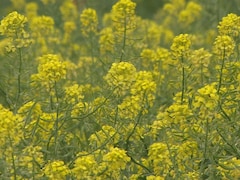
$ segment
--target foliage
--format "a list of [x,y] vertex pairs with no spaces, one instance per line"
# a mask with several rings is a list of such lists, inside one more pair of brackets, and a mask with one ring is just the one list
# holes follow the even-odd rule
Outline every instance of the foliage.
[[[106,3],[109,11],[102,10],[102,6],[94,9],[92,1],[50,0],[22,1],[12,0],[1,7],[5,13],[0,23],[0,171],[0,179],[98,179],[137,179],[240,179],[240,145],[239,141],[240,93],[240,16],[234,12],[240,5],[237,0],[223,10],[224,2],[218,2],[219,13],[214,17],[215,7],[209,8],[212,1],[202,1],[168,0],[159,2],[159,9],[151,19],[144,18],[149,13],[144,13],[142,8],[145,1],[120,0]],[[208,19],[212,25],[206,26]]]

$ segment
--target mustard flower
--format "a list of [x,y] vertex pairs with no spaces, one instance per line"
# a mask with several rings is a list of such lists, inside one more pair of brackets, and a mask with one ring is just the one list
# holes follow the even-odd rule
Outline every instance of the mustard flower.
[[96,169],[98,168],[98,164],[95,159],[94,155],[90,154],[91,155],[83,155],[82,156],[83,152],[79,153],[77,155],[78,158],[74,161],[74,166],[72,170],[72,172],[76,178],[80,180],[81,179],[87,179],[93,177],[95,174]]
[[222,60],[223,58],[227,58],[231,55],[233,54],[235,46],[235,43],[231,37],[226,35],[222,35],[224,36],[217,36],[214,43],[213,49],[215,54]]
[[66,87],[65,88],[65,99],[67,103],[74,104],[80,101],[84,98],[83,91],[83,87],[79,86],[78,84],[74,84],[74,85]]
[[169,65],[172,64],[173,64],[175,63],[171,61],[174,61],[172,60],[170,51],[167,49],[162,47],[158,47],[156,50],[156,59],[154,61],[155,63],[160,62],[161,62],[161,68],[167,70]]
[[200,13],[202,9],[201,5],[200,5],[195,2],[190,1],[187,5],[187,7],[179,13],[178,20],[181,24],[182,23],[185,27],[188,26],[196,20],[200,15]]
[[111,146],[119,141],[120,136],[119,133],[117,133],[116,129],[111,126],[107,125],[104,125],[100,131],[98,131],[90,136],[89,138],[90,144],[93,147],[99,147],[105,143],[108,142],[108,145],[106,146]]
[[0,35],[3,35],[7,37],[8,41],[8,43],[5,49],[8,52],[13,52],[18,48],[28,47],[31,43],[33,41],[29,38],[29,34],[24,29],[26,25],[27,19],[24,15],[22,15],[15,11],[14,11],[10,13],[5,17],[5,18],[1,20],[0,25]]
[[124,98],[122,103],[118,105],[119,112],[119,116],[122,118],[127,119],[134,120],[137,116],[142,110],[143,107],[142,106],[143,102],[140,96],[134,95],[136,96],[132,95],[134,96],[128,96],[125,98]]
[[[43,112],[38,118],[34,119],[32,119],[30,123],[29,121],[24,128],[26,135],[30,138],[34,140],[37,140],[40,136],[43,143],[44,142],[49,141],[49,137],[52,132],[51,132],[54,127],[54,124],[57,118],[57,117],[56,113],[45,113]],[[35,130],[35,135],[33,138],[33,133],[32,135],[34,128]],[[37,127],[42,127],[40,128],[35,128]],[[50,139],[53,140],[53,139],[54,138]],[[51,142],[52,144],[52,141]]]
[[73,1],[66,0],[68,1],[64,1],[62,5],[60,6],[60,10],[62,17],[63,20],[66,21],[75,21],[73,20],[77,19],[78,15],[77,7],[76,6],[73,2]]
[[27,120],[28,117],[32,117],[31,118],[36,120],[42,113],[41,105],[38,103],[31,101],[27,102],[27,103],[23,105],[19,108],[17,113],[22,117],[24,118],[24,116]]
[[37,16],[38,12],[37,14],[38,8],[38,4],[34,2],[30,2],[26,4],[25,9],[26,17],[27,17],[30,22],[32,18]]
[[[0,104],[0,146],[3,147],[11,146],[11,147],[16,145],[20,142],[23,137],[23,120],[20,116],[16,115],[13,114],[10,110],[5,108]],[[1,152],[3,149],[0,150]],[[8,143],[11,142],[10,144]]]
[[157,61],[156,51],[155,53],[155,51],[151,49],[146,48],[144,49],[143,49],[140,55],[142,59],[143,62],[142,63],[144,67],[148,67],[151,62]]
[[54,27],[55,23],[53,18],[49,16],[45,16],[43,15],[41,16],[37,16],[32,18],[29,24],[30,24],[30,28],[32,32],[32,37],[34,37],[34,41],[38,49],[37,54],[44,54],[49,53],[49,46],[53,46],[60,42],[58,37],[59,33]]
[[220,35],[227,35],[233,37],[238,37],[240,32],[240,16],[239,16],[235,14],[231,13],[221,19],[223,20],[219,22],[218,29]]
[[20,161],[19,164],[20,167],[27,170],[28,171],[28,175],[33,176],[36,178],[38,178],[42,177],[41,167],[43,166],[44,162],[44,157],[42,151],[42,147],[38,146],[34,146],[30,145],[26,147],[25,147],[22,152],[21,156],[19,160]]
[[10,0],[14,8],[14,9],[18,9],[19,10],[23,9],[26,3],[26,1],[24,0]]
[[98,20],[97,14],[95,10],[90,8],[86,8],[88,9],[84,9],[80,16],[81,28],[82,34],[86,37],[87,37],[92,34],[95,34],[97,32]]
[[41,0],[41,1],[44,5],[53,4],[57,1],[55,0]]
[[112,16],[112,21],[114,30],[121,33],[128,30],[132,30],[135,29],[136,26],[135,21],[135,13],[136,3],[135,3],[130,0],[119,0],[117,3],[112,6],[112,12],[111,10]]
[[118,170],[117,171],[125,169],[127,164],[130,160],[130,157],[127,156],[126,151],[116,147],[110,147],[109,152],[103,156],[103,161],[107,162],[107,165],[109,172]]
[[240,160],[238,158],[234,157],[230,157],[225,159],[220,159],[219,162],[219,166],[217,168],[220,172],[223,178],[228,179],[228,178],[237,179],[240,177]]
[[69,168],[65,165],[63,161],[58,160],[54,160],[56,161],[49,162],[44,166],[43,171],[46,176],[50,180],[57,180],[55,179],[61,180],[65,180],[68,174],[69,176],[70,172]]
[[136,80],[131,87],[131,89],[130,91],[132,95],[140,97],[140,101],[142,101],[141,103],[145,104],[145,103],[150,107],[152,106],[155,99],[156,87],[156,83],[154,82],[152,73],[147,71],[140,71],[137,73]]
[[188,34],[181,34],[175,37],[171,46],[171,49],[174,57],[178,59],[183,58],[184,58],[188,57],[191,43],[190,38]]
[[79,103],[75,104],[71,112],[71,117],[75,118],[83,115],[89,112],[90,108],[89,110],[89,104],[85,102],[80,102],[82,101],[78,102]]
[[113,32],[111,28],[107,27],[108,28],[104,28],[100,33],[99,43],[100,45],[100,53],[103,55],[107,53],[114,53],[114,37]]
[[155,22],[151,21],[147,21],[147,26],[144,28],[146,28],[144,33],[145,35],[144,40],[149,47],[154,48],[158,46],[160,42],[162,35],[163,30],[162,26],[160,26]]
[[68,21],[64,22],[64,31],[63,40],[62,40],[64,44],[66,44],[70,42],[71,40],[72,33],[75,29],[76,31],[76,25],[74,21]]
[[183,172],[189,171],[188,170],[189,168],[197,170],[198,168],[198,164],[199,164],[198,160],[201,158],[201,154],[198,149],[198,143],[192,140],[186,140],[181,144],[177,146],[177,154],[178,168]]
[[212,54],[208,52],[208,51],[203,48],[199,48],[201,49],[195,50],[191,53],[189,60],[190,59],[192,64],[194,64],[194,67],[198,68],[200,67],[204,67],[205,69],[204,68],[204,73],[207,73],[207,69],[206,69],[208,66],[210,62],[210,57],[211,59]]
[[64,24],[64,29],[65,33],[69,34],[73,32],[75,29],[76,31],[76,24],[72,21],[66,21]]
[[37,16],[33,18],[30,23],[30,27],[33,32],[33,36],[39,37],[43,36],[44,37],[51,34],[52,32],[53,34],[54,29],[54,25],[55,23],[52,17],[48,16]]
[[134,65],[130,63],[126,62],[122,62],[118,63],[113,63],[110,69],[107,74],[104,78],[109,85],[113,88],[116,88],[116,92],[121,94],[125,94],[128,89],[129,91],[131,84],[135,81],[136,77],[136,69]]
[[24,29],[25,25],[27,21],[27,18],[23,15],[22,15],[15,11],[14,11],[9,14],[3,19],[1,20],[0,29],[0,34],[9,37],[15,37],[17,33],[18,34],[21,34],[25,32]]
[[184,8],[185,4],[185,0],[172,0],[171,3],[165,3],[163,9],[164,11],[171,15],[172,15],[176,16],[179,11]]
[[60,56],[53,54],[46,54],[48,55],[44,55],[38,58],[39,62],[38,70],[38,74],[34,75],[32,75],[32,79],[36,81],[39,81],[45,84],[47,83],[47,85],[51,84],[65,78],[66,74],[66,69],[65,65],[61,60]]
[[168,147],[165,143],[160,142],[156,142],[156,143],[151,144],[149,148],[148,155],[148,160],[151,161],[152,161],[153,166],[154,174],[159,175],[166,176],[169,172],[170,168],[172,167],[172,163],[170,157],[170,155]]
[[195,98],[193,102],[193,106],[196,108],[201,108],[201,107],[205,109],[205,108],[211,110],[212,110],[217,107],[219,98],[219,95],[217,94],[216,83],[211,83],[213,84],[209,84],[197,90],[198,94],[195,97]]
[[161,176],[157,176],[152,175],[148,176],[147,175],[146,180],[164,180],[165,178]]

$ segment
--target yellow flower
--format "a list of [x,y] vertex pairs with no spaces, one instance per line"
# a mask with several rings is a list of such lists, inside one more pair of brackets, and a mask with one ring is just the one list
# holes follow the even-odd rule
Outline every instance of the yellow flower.
[[95,10],[90,8],[86,8],[88,9],[84,9],[80,16],[80,18],[82,34],[87,37],[91,34],[95,34],[97,32],[98,20],[97,14]]
[[37,77],[33,76],[32,77],[41,82],[50,84],[58,81],[65,78],[66,74],[66,67],[64,63],[61,60],[60,56],[53,54],[48,54],[38,58],[39,62],[38,71]]
[[126,62],[122,62],[118,63],[113,63],[110,69],[107,74],[104,78],[111,87],[116,88],[116,92],[121,94],[125,94],[135,80],[136,78],[136,69],[134,65],[130,63]]
[[119,135],[113,127],[108,125],[104,125],[100,131],[98,131],[90,136],[89,138],[90,144],[93,147],[99,147],[105,143],[108,142],[108,145],[106,146],[110,146],[118,142],[120,137]]
[[29,175],[33,176],[37,178],[43,177],[42,176],[41,167],[43,166],[44,162],[44,156],[42,152],[42,147],[38,146],[35,146],[29,145],[23,149],[22,152],[22,153],[19,159],[19,166],[27,170]]
[[53,34],[54,26],[54,21],[52,17],[48,16],[37,16],[35,17],[31,20],[30,27],[33,32],[33,36],[38,36],[36,37],[42,36],[46,36],[51,34],[52,32]]
[[107,162],[109,172],[110,171],[112,171],[124,169],[126,168],[127,162],[131,161],[130,160],[130,157],[127,156],[126,151],[116,147],[110,147],[110,151],[106,154],[103,157],[103,161]]
[[232,54],[233,54],[235,46],[235,43],[231,37],[226,35],[221,35],[223,36],[217,36],[214,43],[214,51],[218,57],[222,60],[224,58],[228,57]]
[[[20,142],[23,137],[23,120],[20,116],[16,115],[15,115],[9,110],[5,108],[0,104],[0,146],[3,147],[11,146],[11,147],[16,145]],[[1,149],[0,150],[2,156],[2,150],[5,148]],[[10,142],[12,143],[9,143]]]
[[60,7],[60,11],[62,15],[63,20],[66,21],[73,21],[78,17],[78,13],[76,5],[74,5],[73,1],[64,1],[62,5]]
[[26,3],[25,0],[10,0],[14,8],[14,9],[18,9],[19,10],[23,9]]
[[107,53],[114,53],[114,36],[111,28],[107,27],[108,28],[104,28],[100,33],[99,43],[100,45],[100,53],[103,55]]
[[240,32],[240,16],[236,16],[238,15],[231,13],[227,15],[228,16],[223,17],[221,22],[219,22],[218,29],[218,30],[221,36],[222,35],[227,35],[233,37],[238,37]]
[[43,169],[44,173],[49,179],[50,180],[57,180],[55,179],[61,180],[65,180],[67,175],[71,173],[70,172],[69,168],[65,165],[63,161],[57,160],[55,161],[49,162],[45,165]]
[[140,55],[141,57],[143,62],[142,62],[144,67],[148,67],[148,65],[152,62],[157,61],[157,57],[155,51],[151,49],[145,48],[147,49],[143,49]]
[[191,43],[190,38],[188,34],[181,34],[175,37],[171,46],[171,49],[174,57],[178,59],[181,58],[186,58],[189,54],[190,47]]
[[13,52],[18,48],[26,47],[30,45],[32,41],[29,39],[29,35],[25,30],[25,25],[27,21],[27,18],[23,15],[19,14],[18,12],[14,11],[9,14],[3,19],[1,20],[0,27],[0,34],[5,36],[8,37],[9,41],[9,42],[6,47],[7,52]]
[[41,0],[41,1],[44,5],[53,4],[54,4],[56,0]]
[[115,4],[113,5],[112,10],[112,19],[114,30],[118,32],[122,32],[135,29],[136,25],[135,24],[135,11],[136,3],[135,3],[130,0],[120,0]]
[[24,28],[26,21],[27,23],[27,18],[23,15],[20,14],[16,11],[14,11],[9,14],[2,20],[1,19],[0,30],[0,34],[4,35],[8,37],[15,37],[16,34],[20,34],[24,32]]
[[73,167],[72,172],[76,178],[80,180],[81,179],[87,179],[94,176],[95,172],[98,167],[98,165],[96,161],[95,160],[94,155],[90,154],[91,155],[84,155],[82,151],[80,154],[79,152],[77,156],[79,156],[74,162],[74,169]]
[[65,99],[67,103],[74,104],[82,100],[84,97],[82,93],[83,93],[83,87],[82,87],[77,84],[75,84],[71,86],[65,88]]
[[170,169],[172,165],[172,163],[170,159],[170,156],[168,146],[164,143],[160,142],[156,142],[156,143],[151,144],[149,148],[148,155],[148,160],[152,162],[153,164],[153,169],[155,174],[158,175],[166,176],[169,172]]
[[28,19],[31,20],[32,18],[37,16],[38,4],[34,2],[29,2],[31,3],[27,3],[25,7],[25,12]]
[[202,9],[202,7],[198,4],[194,2],[190,1],[187,5],[187,7],[179,13],[178,20],[181,23],[186,27],[187,26],[194,22],[200,15],[200,13]]
[[201,108],[206,108],[210,110],[212,110],[218,105],[219,95],[217,94],[216,83],[211,83],[213,84],[209,84],[203,87],[198,90],[198,95],[195,96],[195,100],[193,102],[193,106],[196,108],[203,107]]

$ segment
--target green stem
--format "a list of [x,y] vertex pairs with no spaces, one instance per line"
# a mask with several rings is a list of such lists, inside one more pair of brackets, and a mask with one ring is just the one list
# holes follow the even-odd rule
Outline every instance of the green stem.
[[22,52],[21,48],[18,49],[19,57],[19,64],[18,71],[17,82],[18,90],[15,104],[14,111],[15,109],[15,114],[17,113],[18,105],[20,97],[21,91],[21,79],[22,63]]
[[185,72],[184,63],[184,59],[182,55],[181,59],[182,67],[182,89],[181,100],[181,104],[183,104],[184,95],[185,89]]
[[225,60],[225,50],[224,53],[223,57],[220,71],[220,75],[218,85],[217,94],[219,94],[221,87],[222,83],[223,71]]
[[17,180],[16,166],[15,162],[14,151],[13,153],[14,149],[13,145],[12,141],[13,141],[10,136],[8,133],[9,138],[9,142],[12,149],[11,156],[12,160],[13,172],[14,178],[12,179]]
[[57,100],[56,105],[56,120],[54,126],[54,132],[55,130],[54,135],[54,147],[55,155],[57,158],[58,154],[58,141],[57,143],[58,139],[59,123],[59,105],[58,94],[57,89],[56,82],[54,82],[54,86],[56,99]]
[[204,147],[203,158],[200,165],[200,171],[202,176],[204,173],[204,171],[207,165],[206,166],[206,161],[208,158],[207,156],[208,144],[209,128],[209,122],[207,117],[206,120],[206,130],[204,142]]
[[123,42],[121,50],[120,63],[123,59],[123,56],[125,53],[126,40],[127,30],[127,21],[125,16],[124,25],[123,40]]

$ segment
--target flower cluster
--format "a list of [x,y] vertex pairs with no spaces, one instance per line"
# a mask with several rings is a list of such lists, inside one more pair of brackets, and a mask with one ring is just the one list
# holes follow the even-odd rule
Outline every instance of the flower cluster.
[[235,47],[235,43],[231,37],[226,35],[221,35],[223,36],[219,35],[221,36],[217,36],[214,43],[214,51],[218,57],[219,57],[221,61],[222,60],[227,57],[229,57],[233,52]]
[[53,84],[58,81],[65,78],[66,74],[66,68],[65,64],[61,61],[61,59],[58,55],[52,54],[48,54],[38,58],[39,62],[38,70],[38,74],[36,74],[32,75],[32,80],[35,81],[39,81],[48,86],[48,85]]
[[77,84],[75,84],[71,86],[65,88],[65,99],[67,103],[74,104],[80,102],[84,97],[83,93],[82,95],[83,88]]
[[0,31],[1,35],[4,35],[8,37],[15,37],[17,33],[17,36],[20,36],[25,33],[24,27],[26,22],[27,22],[27,18],[23,15],[19,14],[18,12],[14,11],[6,16],[2,21],[1,19]]
[[183,27],[186,27],[190,25],[192,23],[198,18],[200,17],[200,12],[201,14],[202,9],[201,5],[200,5],[195,2],[190,1],[187,5],[185,9],[180,12],[178,19],[179,22],[185,26]]
[[103,56],[104,55],[107,53],[112,53],[110,54],[114,53],[114,36],[111,28],[107,28],[103,29],[100,33],[99,43],[100,45],[100,52]]
[[32,40],[29,37],[29,33],[26,32],[25,29],[27,21],[27,18],[23,15],[19,14],[19,13],[15,11],[11,13],[2,20],[1,19],[0,28],[0,34],[6,36],[8,39],[8,43],[6,47],[6,51],[9,52],[13,52],[20,48],[27,47],[31,44]]
[[95,10],[90,8],[86,9],[84,9],[80,16],[80,18],[82,34],[87,37],[93,35],[91,34],[95,34],[97,32],[98,20],[97,14]]
[[110,69],[105,77],[104,77],[107,82],[112,88],[116,88],[116,90],[115,91],[120,94],[126,94],[126,91],[129,90],[133,82],[135,81],[137,73],[136,70],[135,66],[133,64],[126,62],[121,62],[119,63],[113,63]]
[[[83,179],[128,179],[132,180],[141,179],[153,180],[174,179],[240,179],[239,141],[240,89],[239,16],[230,12],[219,22],[214,21],[222,16],[223,11],[220,9],[217,17],[213,14],[215,2],[211,6],[198,0],[172,0],[167,3],[160,1],[143,1],[119,0],[110,8],[110,0],[103,5],[98,1],[90,2],[83,0],[38,0],[31,2],[24,0],[11,0],[12,7],[4,5],[0,7],[0,14],[15,8],[24,15],[14,11],[3,17],[0,24],[0,175],[0,179]],[[150,19],[147,12],[142,16],[141,3],[161,7]],[[220,7],[228,8],[232,4],[219,0]],[[111,11],[104,14],[105,7]],[[217,28],[211,28],[213,24],[218,24]],[[144,5],[144,11],[149,8]],[[98,12],[92,8],[97,7]],[[6,53],[6,48],[11,53]]]
[[77,19],[78,15],[77,9],[74,3],[72,2],[74,1],[64,1],[62,5],[60,6],[60,10],[62,17],[63,20],[66,21],[75,21],[73,20]]
[[240,16],[236,16],[238,15],[231,13],[229,14],[225,17],[223,17],[221,22],[220,22],[218,26],[218,30],[221,36],[222,35],[227,35],[233,37],[238,37],[240,32]]
[[[12,147],[18,144],[22,138],[23,136],[22,118],[20,116],[16,115],[13,114],[10,110],[5,108],[1,105],[0,106],[0,120],[1,134],[0,139],[1,147],[8,146]],[[0,150],[3,151],[3,149]]]
[[168,171],[171,167],[172,166],[172,162],[170,158],[169,149],[166,143],[157,142],[150,145],[148,154],[149,160],[151,160],[153,164],[152,163],[154,172],[155,175],[160,175],[161,177],[165,177],[168,175],[169,171]]
[[94,155],[90,154],[91,155],[84,155],[83,152],[82,152],[77,155],[78,157],[74,162],[74,168],[72,169],[72,173],[74,174],[77,179],[87,179],[95,176],[96,170],[98,166],[98,165],[95,159]]
[[69,173],[70,175],[70,170],[68,168],[64,163],[63,161],[51,161],[53,162],[48,162],[44,167],[44,173],[48,179],[52,180],[57,179],[62,180],[66,179],[66,177]]
[[110,147],[109,152],[103,156],[103,161],[107,163],[109,167],[109,170],[112,171],[112,170],[114,171],[118,171],[126,168],[126,164],[130,161],[130,157],[127,156],[126,151],[123,150],[116,147],[114,148],[115,147]]
[[135,22],[135,13],[136,3],[135,3],[130,0],[119,0],[112,8],[112,20],[113,26],[115,31],[119,32],[123,33],[121,32],[132,30],[136,27]]
[[189,56],[189,52],[191,44],[190,36],[187,34],[181,34],[175,37],[171,46],[171,48],[173,55],[176,59],[185,58]]

